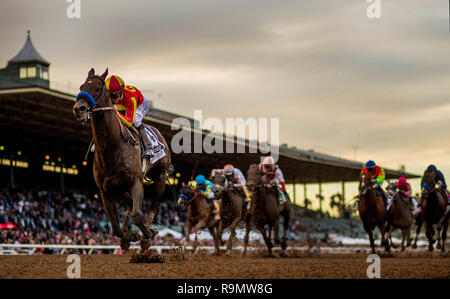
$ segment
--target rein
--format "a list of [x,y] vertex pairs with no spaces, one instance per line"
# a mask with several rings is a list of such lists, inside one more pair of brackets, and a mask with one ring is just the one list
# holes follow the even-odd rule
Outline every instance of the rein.
[[[92,117],[99,112],[112,111],[116,113],[116,117],[119,123],[121,136],[128,142],[131,142],[135,146],[141,144],[133,135],[127,127],[124,127],[118,116],[118,111],[115,106],[111,106],[95,108],[99,100],[104,96],[105,88],[105,80],[101,77],[96,75],[95,77],[103,82],[103,86],[98,96],[94,99],[90,94],[86,92],[82,92],[77,96],[77,100],[82,97],[86,98],[91,106],[88,110],[88,121]],[[123,127],[128,136],[123,135]]]

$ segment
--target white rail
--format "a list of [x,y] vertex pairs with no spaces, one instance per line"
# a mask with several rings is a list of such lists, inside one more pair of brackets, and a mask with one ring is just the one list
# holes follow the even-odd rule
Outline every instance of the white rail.
[[[92,254],[96,250],[114,250],[113,254],[118,254],[120,251],[120,246],[116,245],[75,245],[69,244],[65,245],[47,244],[0,244],[0,255],[7,254],[34,254],[37,248],[61,249],[60,254],[64,254],[69,249],[83,249],[88,250],[88,254]],[[368,247],[332,247],[310,248],[307,245],[302,247],[287,247],[286,252],[292,252],[305,253],[309,252],[332,253],[343,253],[368,252],[370,248]],[[213,252],[215,248],[212,246],[197,246],[194,251],[193,246],[181,246],[185,252],[195,252],[202,251]],[[160,245],[150,247],[160,253],[169,252],[179,246]],[[265,251],[265,247],[248,247],[248,252],[253,252],[257,250]],[[237,246],[232,250],[238,252],[243,252],[243,246]],[[140,246],[133,245],[129,248],[140,250]],[[282,249],[278,247],[274,247],[272,250],[276,252]],[[221,246],[220,250],[226,250],[226,246]],[[22,249],[21,253],[16,250]]]

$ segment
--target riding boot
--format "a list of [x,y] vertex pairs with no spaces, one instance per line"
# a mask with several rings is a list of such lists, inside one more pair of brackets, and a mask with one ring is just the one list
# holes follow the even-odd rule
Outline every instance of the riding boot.
[[139,133],[141,136],[143,141],[144,149],[143,157],[145,158],[149,158],[153,157],[153,152],[151,146],[152,145],[150,140],[145,129],[145,125],[143,124],[142,124],[137,128],[139,132]]

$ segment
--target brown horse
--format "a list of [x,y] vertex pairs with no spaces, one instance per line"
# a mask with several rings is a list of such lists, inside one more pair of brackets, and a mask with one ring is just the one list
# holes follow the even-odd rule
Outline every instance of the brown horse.
[[[409,201],[410,199],[401,192],[395,192],[393,198],[391,205],[387,213],[387,224],[386,229],[387,233],[387,237],[390,241],[391,246],[394,248],[398,247],[392,242],[391,236],[393,231],[398,228],[401,229],[402,233],[401,251],[406,250],[405,243],[406,240],[406,246],[411,246],[411,236],[410,238],[412,223],[413,225],[413,215]],[[395,188],[396,188],[394,183],[389,186]]]
[[[287,248],[287,239],[286,234],[289,226],[289,222],[292,206],[288,197],[284,205],[280,206],[279,201],[280,194],[277,186],[273,186],[262,182],[261,174],[258,165],[252,164],[249,168],[247,174],[247,185],[252,194],[252,197],[249,214],[246,218],[246,230],[244,251],[244,255],[246,255],[247,248],[250,230],[253,225],[261,232],[267,247],[269,255],[272,256],[272,249],[273,245],[271,239],[272,227],[274,230],[274,239],[276,244],[280,244],[279,231],[279,217],[281,213],[284,217],[284,234],[281,246],[283,250]],[[268,231],[266,232],[265,225],[268,225]]]
[[[433,225],[438,224],[437,231],[437,247],[443,253],[447,252],[445,246],[447,229],[448,229],[450,213],[448,211],[446,201],[446,196],[439,186],[437,186],[433,175],[426,172],[423,177],[422,183],[421,204],[421,212],[423,221],[426,225],[426,233],[429,243],[429,251],[433,251],[433,244],[435,243],[434,236],[435,233]],[[417,232],[420,232],[420,227],[423,222],[419,222]],[[442,232],[442,244],[441,241],[441,230]]]
[[390,251],[389,241],[385,237],[385,233],[387,216],[385,203],[383,198],[377,192],[372,184],[370,176],[366,173],[361,173],[359,180],[360,195],[359,193],[360,202],[358,208],[360,217],[363,223],[363,227],[369,236],[372,253],[376,254],[375,248],[373,232],[376,226],[380,229],[381,235],[381,245],[384,245],[386,251]]
[[236,229],[243,218],[243,207],[244,197],[239,190],[233,187],[223,174],[218,173],[214,176],[213,181],[214,187],[213,191],[215,195],[215,198],[220,199],[220,222],[218,232],[219,240],[221,240],[223,231],[227,228],[230,228],[230,235],[229,239],[227,243],[227,250],[230,251],[232,250],[232,244],[236,233]]
[[205,197],[197,190],[187,185],[183,185],[180,191],[178,202],[179,206],[185,205],[187,207],[186,234],[186,243],[190,243],[190,238],[189,236],[192,230],[195,234],[194,246],[197,242],[197,232],[203,228],[207,228],[214,239],[215,247],[215,252],[218,256],[220,253],[220,243],[218,231],[219,227],[219,222],[212,215],[212,208]]
[[[76,120],[84,124],[90,121],[95,144],[95,153],[93,167],[94,178],[101,195],[103,204],[109,216],[114,234],[120,238],[120,245],[123,250],[127,250],[131,243],[141,239],[140,245],[142,249],[146,249],[150,246],[150,242],[159,232],[151,226],[161,196],[164,191],[167,170],[170,165],[170,151],[163,137],[158,131],[154,130],[160,140],[165,146],[165,156],[154,164],[150,164],[147,169],[148,176],[152,178],[154,182],[150,188],[151,208],[147,221],[145,222],[141,209],[144,196],[141,156],[141,149],[138,143],[132,141],[130,133],[127,138],[123,138],[128,134],[118,117],[118,113],[111,100],[105,86],[105,79],[108,73],[108,69],[101,76],[95,75],[95,71],[91,68],[85,81],[80,87],[80,93],[77,97],[77,101],[73,107],[73,112]],[[120,228],[117,207],[118,200],[123,200],[128,208],[123,224]],[[135,231],[128,233],[130,217],[143,233],[142,237]]]

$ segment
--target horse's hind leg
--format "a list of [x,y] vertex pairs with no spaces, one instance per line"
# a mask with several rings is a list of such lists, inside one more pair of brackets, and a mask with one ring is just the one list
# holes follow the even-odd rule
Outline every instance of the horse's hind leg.
[[365,225],[364,228],[367,233],[369,237],[371,247],[373,255],[374,254],[376,254],[375,248],[375,244],[373,234],[373,227],[369,226],[370,225]]
[[139,181],[136,181],[131,190],[131,194],[133,203],[131,216],[134,224],[139,227],[142,232],[144,237],[141,238],[141,249],[147,249],[150,245],[150,241],[145,239],[153,239],[154,235],[146,226],[144,220],[143,214],[141,209],[142,207],[143,195],[143,183]]
[[[128,210],[126,214],[125,218],[120,229],[127,234],[130,221],[131,216],[131,212]],[[128,250],[130,246],[130,241],[122,238],[120,238],[120,246],[122,250]]]
[[416,218],[416,222],[417,226],[416,230],[416,234],[413,245],[412,246],[415,250],[417,247],[417,245],[418,237],[420,233],[421,228],[423,223],[422,219],[420,217],[420,213]]
[[[264,239],[268,250],[269,256],[272,256],[272,251],[273,243],[272,245],[271,240],[267,235],[266,230],[263,225],[257,228],[261,233]],[[269,228],[270,230],[270,227]]]
[[246,221],[246,231],[244,239],[244,248],[243,255],[246,256],[247,252],[247,248],[249,239],[249,235],[251,228],[251,222],[249,216]]
[[274,238],[275,244],[280,244],[280,240],[279,229],[280,229],[279,216],[276,221],[275,221],[273,226],[274,230]]
[[437,242],[436,247],[437,249],[441,249],[441,235],[442,227],[442,223],[439,223],[437,226]]
[[449,220],[450,214],[448,214],[446,218],[445,220],[444,218],[442,233],[442,243],[441,252],[444,253],[446,252],[446,239],[447,231],[449,224]]
[[230,226],[230,237],[227,243],[227,250],[231,251],[232,250],[232,246],[233,240],[235,237],[236,233],[236,229],[239,223],[240,219],[240,217],[237,217],[232,223]]
[[115,235],[127,241],[137,241],[138,239],[135,234],[131,234],[122,230],[119,224],[118,213],[116,203],[117,202],[113,199],[106,199],[104,195],[102,193],[102,198],[103,204],[109,216],[111,223],[112,228],[114,235]]

